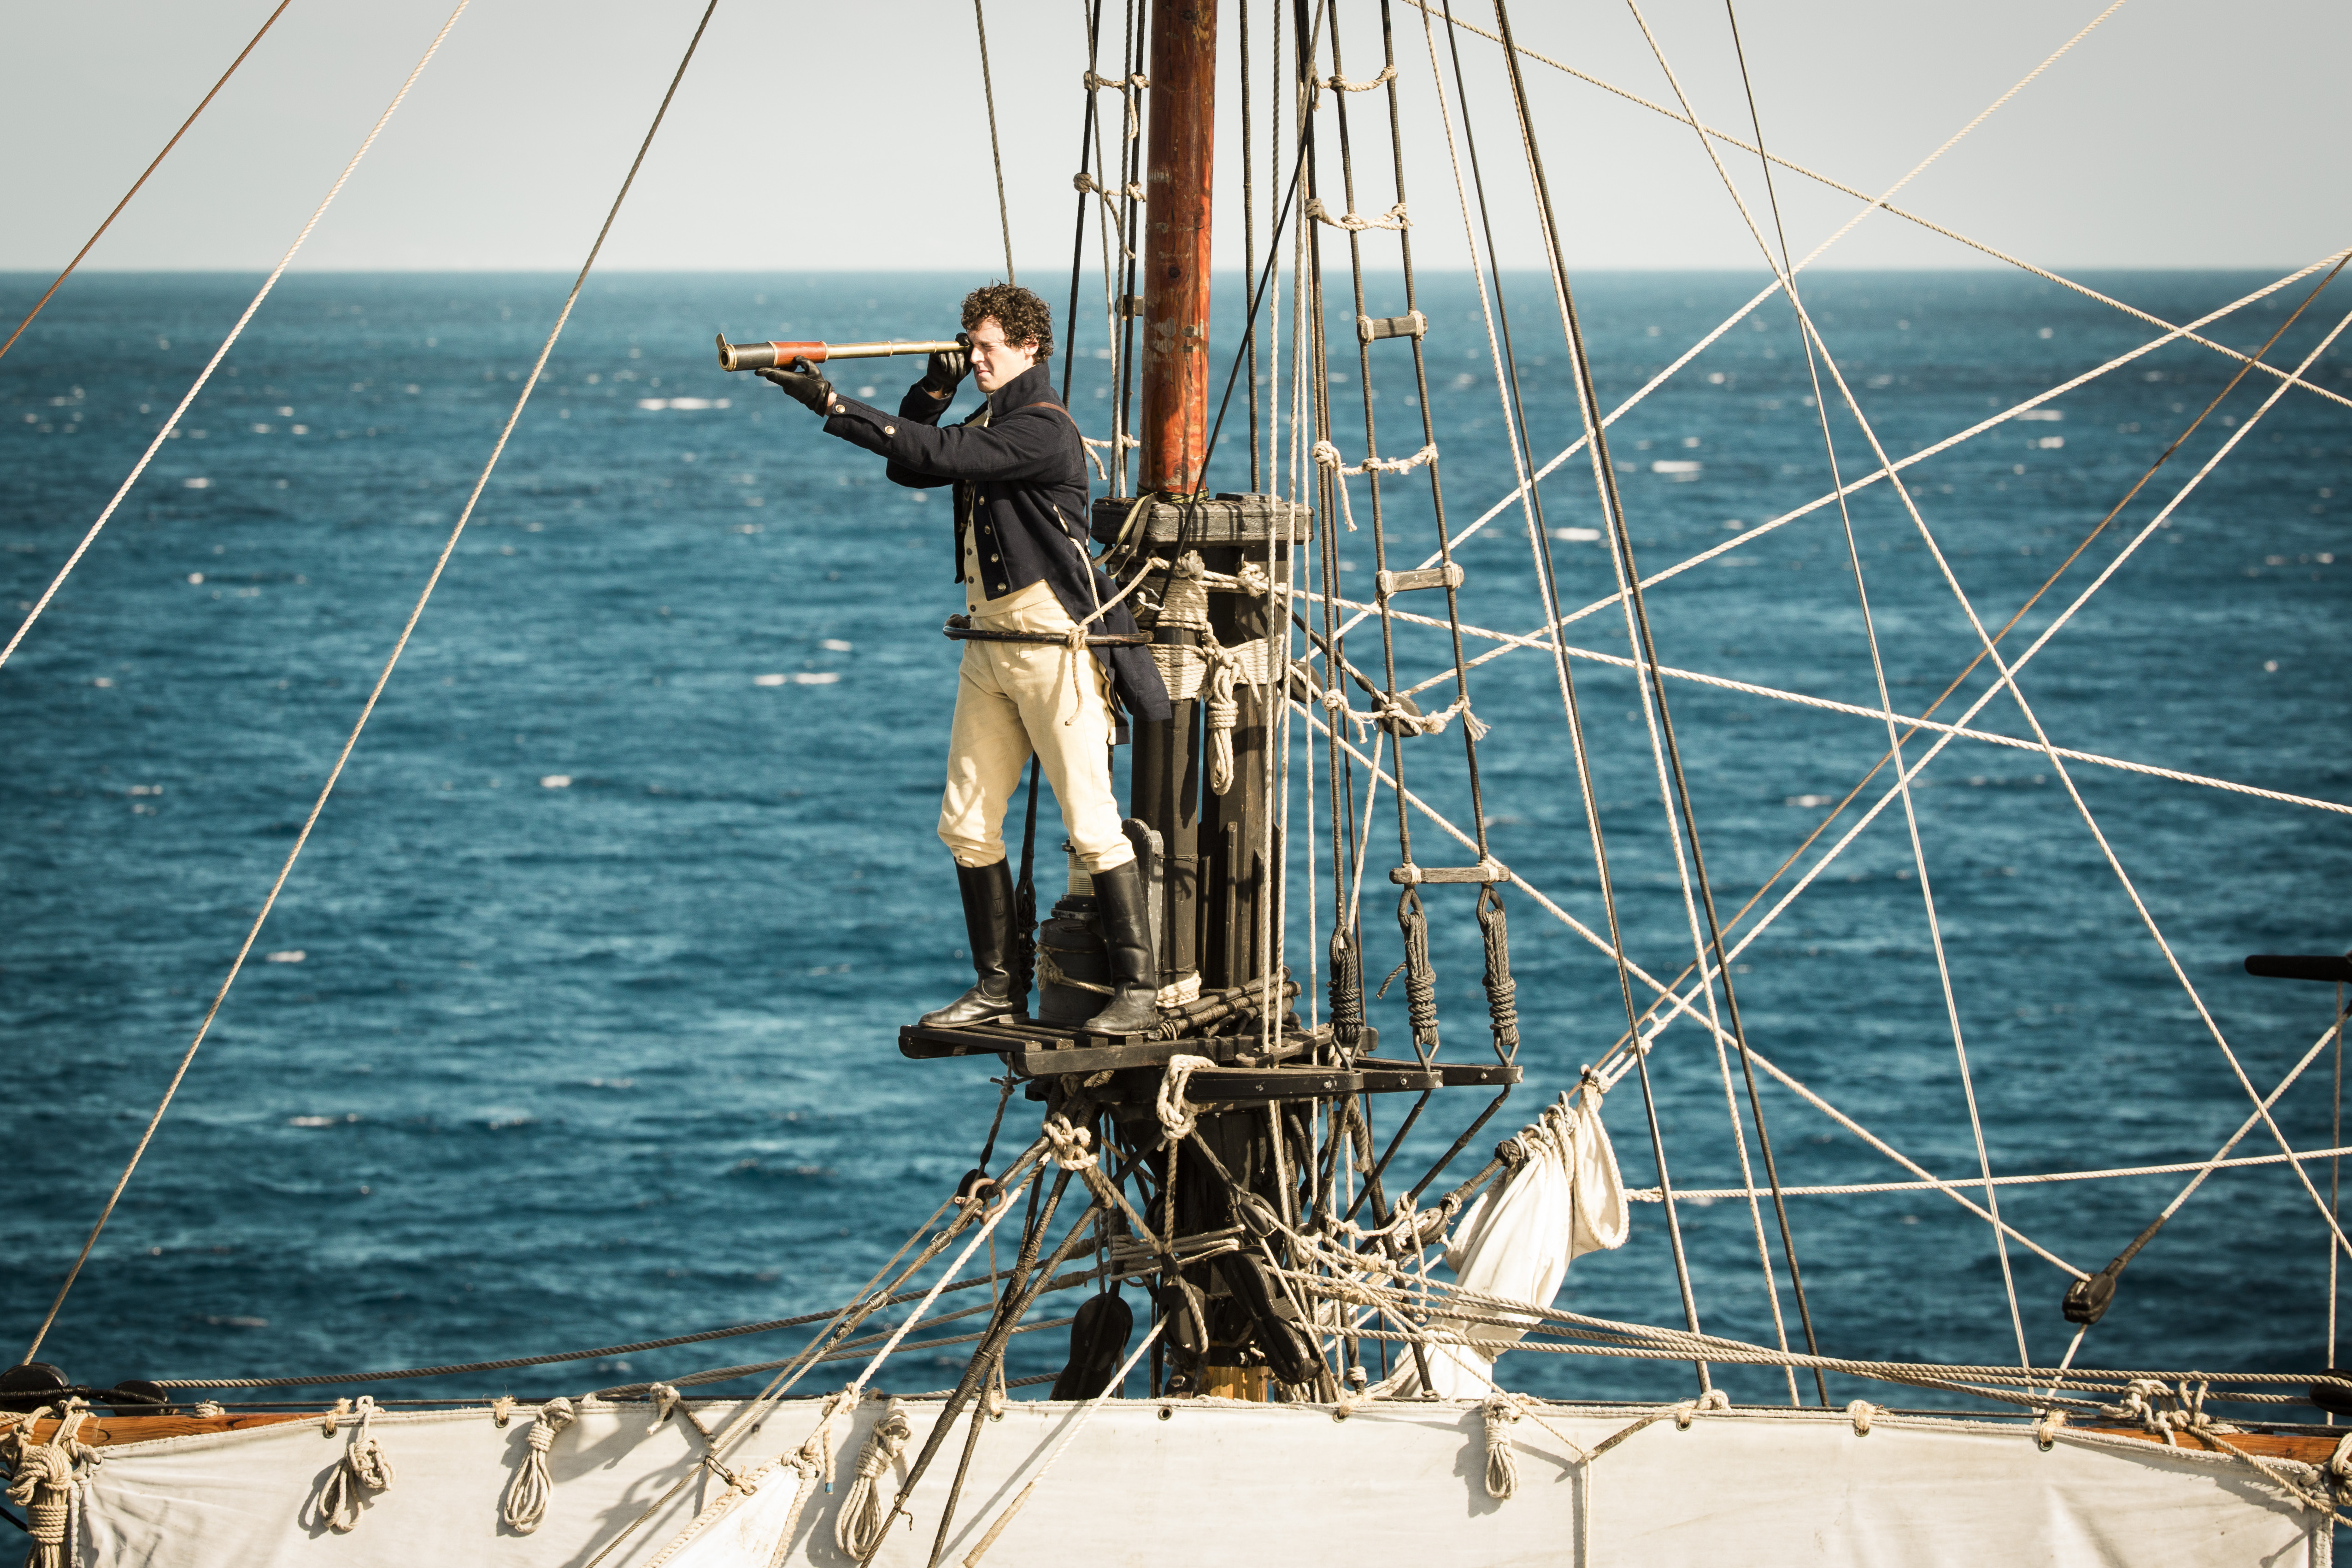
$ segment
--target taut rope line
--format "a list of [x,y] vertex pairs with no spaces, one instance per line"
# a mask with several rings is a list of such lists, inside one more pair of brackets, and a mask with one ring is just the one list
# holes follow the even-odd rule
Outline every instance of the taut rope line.
[[985,29],[984,0],[974,0],[978,48],[991,141],[991,146],[1006,266],[1006,282],[1016,283],[1009,221],[1009,214],[993,98]]
[[[2030,1186],[2192,1173],[2322,1160],[2352,1155],[2352,1146],[2339,1146],[2289,1155],[2268,1155],[2083,1171],[2001,1176],[1992,1178],[1994,1186]],[[1780,1190],[1791,1197],[1838,1197],[1937,1190],[1943,1183],[1915,1181],[1904,1182],[1786,1186]],[[1743,1198],[1748,1192],[1737,1188],[1703,1189],[1683,1188],[1676,1193],[1677,1200],[1711,1201]],[[1656,1188],[1627,1189],[1628,1199],[1643,1202],[1662,1201]],[[2322,1048],[2334,1038],[2332,1032],[2322,1037]]]
[[[1423,8],[1424,39],[1441,112],[1465,238],[1470,250],[1500,406],[1519,484],[1516,492],[1528,527],[1532,560],[1548,627],[1559,624],[1559,598],[1532,468],[1533,452],[1520,400],[1499,268],[1450,2],[1444,13],[1463,129],[1462,147],[1470,156],[1470,181],[1464,178],[1429,12]],[[1554,632],[1553,661],[1609,936],[1599,944],[1614,963],[1629,1028],[1637,1028],[1638,1012],[1632,989],[1633,965],[1623,946],[1615,892],[1572,673]],[[1699,1322],[1677,1210],[1670,1202],[1666,1207],[1668,1239],[1687,1323],[1696,1331]],[[1646,1125],[1662,1185],[1671,1189],[1671,1174],[1645,1062],[1641,1071]],[[1705,1362],[1694,1363],[1702,1391],[1711,1386]],[[1469,198],[1474,183],[1478,199],[1478,221],[1474,224]],[[1449,824],[1441,824],[1467,845],[1471,841]],[[1482,262],[1479,230],[1484,228],[1486,241]],[[1459,537],[1465,540],[1476,529],[1475,524]]]
[[[2197,340],[2193,329],[2233,314],[2342,259],[2347,253],[2338,250],[2181,327],[2171,327],[2162,335],[1895,462],[1895,469],[1906,469],[2124,366],[2178,339]],[[1612,410],[1602,423],[1611,427],[1780,289],[1776,279]],[[1836,502],[1841,497],[1832,491],[1642,579],[1646,590]],[[1522,489],[1513,488],[1455,537],[1458,545],[1521,499]],[[1580,435],[1534,472],[1534,480],[1542,481],[1584,448]],[[1559,625],[1568,624],[1607,609],[1617,601],[1613,593],[1559,618]],[[1884,471],[1875,468],[1843,487],[1848,496],[1885,479]],[[1367,608],[1346,623],[1349,630],[1374,612]],[[1436,681],[1409,688],[1406,695],[1416,695]],[[1480,656],[1479,664],[1499,655],[1492,653]],[[1424,568],[1438,559],[1433,555],[1422,563]]]
[[[1858,601],[1881,707],[1891,711],[1892,706],[1881,648],[1852,520],[1851,510],[1845,499],[1833,437],[1821,382],[1821,366],[1826,361],[1842,392],[1846,382],[1812,323],[1788,267],[1789,257],[1769,161],[1764,163],[1765,183],[1781,247],[1777,257],[1762,234],[1741,194],[1732,182],[1714,145],[1702,132],[1699,137],[1701,148],[1731,197],[1751,235],[1759,246],[1799,319],[1815,409],[1830,469],[1832,490],[1840,493],[1839,515],[1854,576]],[[1993,1229],[2005,1298],[2010,1312],[2021,1366],[2031,1362],[2007,1240],[2000,1229],[1998,1197],[1992,1186],[1990,1158],[1983,1134],[1974,1082],[1969,1061],[1965,1036],[1929,871],[1918,828],[1916,805],[1906,775],[1901,768],[1903,739],[1891,717],[1885,722],[1888,746],[1897,764],[1897,783],[1924,913],[1935,960],[1966,1106],[1979,1161],[1986,1208]],[[1637,0],[1627,0],[1628,6],[1693,127],[1698,124],[1696,110],[1642,12]],[[1738,42],[1735,13],[1730,13],[1730,0],[1727,0],[1727,11],[1732,17],[1732,35],[1759,150],[1764,142],[1744,55]],[[1723,977],[1728,998],[1731,969],[1723,956],[1722,928],[1714,922],[1715,910],[1710,894],[1707,904],[1716,969]],[[1762,1136],[1762,1110],[1743,1033],[1740,1037],[1740,1053],[1751,1104]],[[1774,1207],[1780,1218],[1785,1246],[1789,1235],[1786,1207],[1778,1190],[1777,1174],[1772,1177]],[[1621,590],[1630,592],[1630,605],[1639,606],[1642,601],[1638,583],[1629,589],[1621,581]],[[1653,669],[1649,681],[1658,688],[1662,709],[1664,687],[1660,674]],[[1847,402],[1857,421],[1862,417],[1849,392]],[[1818,1354],[1819,1344],[1811,1343],[1811,1321],[1807,1317],[1809,1347]],[[1765,1150],[1769,1172],[1772,1166],[1768,1139]],[[1697,965],[1704,966],[1706,954],[1697,955]],[[1743,1185],[1753,1185],[1743,1170]],[[1712,1012],[1712,986],[1706,990]],[[1900,492],[1902,486],[1899,478],[1892,481]],[[1596,446],[1596,457],[1606,455]],[[1829,1403],[1824,1385],[1823,1404]],[[1719,1039],[1717,1047],[1719,1057],[1722,1050]],[[1646,616],[1642,622],[1646,635]]]
[[[1992,639],[1996,643],[2007,634],[2040,600],[2065,573],[2089,545],[2114,519],[2171,455],[2183,444],[2198,425],[2218,407],[2221,398],[2218,396],[2190,425],[2173,440],[2120,502],[2092,530],[2060,566],[2007,622],[2000,632]],[[2020,662],[2020,665],[2034,657],[2059,628],[2097,591],[2120,566],[2157,528],[2163,526],[2172,514],[2218,463],[2220,455],[2210,459],[2200,472],[2188,482],[2170,502],[2158,513],[2107,567],[2104,569],[2089,588],[2080,594],[2050,628],[2045,629]],[[1796,860],[1836,819],[1892,757],[1890,753],[1882,757],[1870,771],[1829,814],[1799,848],[1773,874],[1734,918],[1735,922],[1745,915]],[[1800,514],[1792,513],[1767,523],[1720,546],[1694,557],[1650,580],[1654,583],[1688,569],[1768,529],[1780,526]],[[1856,831],[1851,831],[1829,852],[1822,862],[1818,862],[1803,875],[1797,889],[1784,897],[1765,918],[1767,924],[1786,907],[1790,899],[1815,877],[1830,860],[1834,859],[1853,839]],[[1997,685],[1993,690],[1974,703],[1962,716],[1957,724],[1950,726],[1928,726],[1923,718],[1919,723],[1924,727],[1933,727],[1944,730],[1946,741],[1956,736],[1979,734],[1966,727],[1969,720],[1974,717],[2000,689]],[[1968,675],[1988,655],[1980,651],[1961,673],[1933,703],[1929,704],[1924,712],[1931,713],[1958,690]],[[2267,293],[2287,282],[2294,281],[2306,276],[2332,261],[2336,268],[2340,268],[2350,253],[2340,252],[2322,262],[2303,269],[2262,292]],[[1613,596],[1594,602],[1555,624],[1565,625],[1568,622],[1606,608],[1615,600]],[[1799,511],[1808,512],[1828,504],[1837,497],[1833,495],[1818,498]],[[1927,450],[1888,466],[1895,468],[1906,466],[1909,463],[1929,455]],[[1855,487],[1886,475],[1888,467],[1882,467],[1865,479],[1855,482]],[[1888,797],[1882,797],[1879,802],[1865,815],[1864,822],[1883,810]],[[1976,432],[1972,431],[1949,438],[1937,448],[1953,444]],[[1930,759],[1938,752],[1945,742],[1940,742],[1927,754],[1920,766],[1924,768],[1926,760]],[[1479,663],[1498,656],[1508,648],[1496,650],[1481,656]],[[2021,747],[2045,751],[2052,748],[2031,742],[2019,742]],[[1611,1055],[1625,1048],[1626,1040],[1622,1038],[1612,1049]],[[1734,949],[1734,957],[1753,937],[1752,932],[1750,936],[1743,939],[1738,948]],[[1675,978],[1678,986],[1693,971],[1686,970]],[[2203,782],[2194,776],[2183,776],[2184,781]],[[2250,787],[2238,786],[2247,793],[2259,793]],[[2305,367],[2316,358],[2315,354],[2305,359]],[[2234,386],[2243,374],[2242,370],[2231,384]],[[1533,645],[1531,639],[1521,642],[1518,645]],[[2231,445],[2240,437],[2232,435]],[[2294,798],[2294,803],[2303,803],[2299,798]],[[2232,309],[2239,308],[2234,305],[2224,308]],[[2226,396],[2229,388],[2225,388],[2222,396]],[[1546,628],[1548,634],[1555,628]],[[1777,280],[1773,287],[1777,289],[1779,286]],[[1712,680],[1712,677],[1694,677]],[[2310,802],[2323,806],[2326,803]],[[1604,1055],[1603,1061],[1608,1061],[1608,1055]],[[2055,395],[2054,392],[2046,395]]]
[[357,168],[471,1],[460,0],[456,7],[281,258],[99,516],[39,596],[0,653],[0,667],[8,661],[170,435]]
[[[450,532],[406,621],[348,737],[343,744],[258,912],[257,911],[230,968],[217,990],[186,1052],[184,1055],[23,1360],[33,1360],[161,1123],[224,1003],[395,669],[513,433],[565,325],[719,1],[710,0],[636,154],[536,361],[525,382],[489,456],[476,482],[457,521]],[[462,1],[400,92],[403,97],[470,0]],[[237,326],[240,329],[259,303],[259,296]],[[85,538],[81,549],[86,549],[99,525],[94,525],[90,536]],[[401,99],[397,97],[384,113],[387,119]],[[229,344],[226,342],[212,362],[215,365]],[[56,583],[52,583],[42,602],[55,592]],[[196,389],[192,388],[188,395],[192,400]],[[371,132],[369,142],[374,140],[375,131]],[[380,119],[376,130],[380,131],[383,122]],[[148,455],[152,456],[154,447],[151,445]],[[24,629],[19,628],[18,638],[21,639]],[[0,660],[5,660],[5,653],[0,653]],[[116,502],[119,503],[121,493],[118,492]],[[280,262],[279,272],[286,263]]]
[[[1891,203],[1885,194],[1874,200],[1867,192],[1710,126],[1696,123],[1670,108],[1522,45],[1516,52],[1678,123],[1692,125],[1708,137],[1869,204],[2109,308],[2155,326],[2170,329],[2171,324],[2152,314]],[[2352,407],[2352,397],[2295,377],[2294,372],[2266,364],[2255,367],[2273,376],[2284,379],[2324,399]],[[2189,340],[2228,358],[2244,361],[2248,356],[2231,346],[2187,331]],[[1496,43],[1497,36],[1469,22],[1457,19],[1454,25]],[[1430,8],[1421,0],[1402,0],[1427,13]],[[2063,54],[2080,39],[2079,34],[2058,52]],[[1818,247],[1807,260],[1817,260],[1822,250]],[[2105,16],[2090,24],[2095,27]]]
[[[1754,1059],[1764,1070],[1883,1155],[1928,1183],[1980,1218],[1988,1218],[1984,1210],[1951,1184],[1942,1180],[1780,1069],[1759,1051]],[[1616,957],[1608,940],[1578,920],[1516,872],[1508,879],[1546,912],[1606,956]],[[1631,960],[1623,960],[1629,975],[1656,993],[1657,1002],[1689,1019],[1704,1030],[1718,1028],[1694,1011],[1691,1003]],[[1467,849],[1474,840],[1410,789],[1404,797],[1434,825]],[[2074,1267],[2002,1220],[2002,1231],[2074,1279],[2086,1277],[2087,1271]],[[1305,704],[1296,706],[1313,728],[1328,728]],[[1636,1061],[1645,1057],[1657,1031],[1643,1035],[1640,1051],[1628,1053]],[[1359,762],[1366,760],[1353,746],[1342,741],[1339,749]],[[1729,956],[1736,959],[1742,949],[1736,946]],[[1603,1087],[1613,1087],[1616,1078],[1606,1079]],[[1630,1060],[1618,1076],[1633,1069]]]
[[292,1],[282,0],[163,148],[51,284],[4,343],[0,343],[0,356],[5,356],[110,225],[247,58]]
[[[1959,738],[2042,754],[2046,749],[2033,740],[1895,712],[1664,664],[1659,671],[1666,677],[1874,721],[1889,718],[1913,729],[1948,734]],[[2067,747],[2053,747],[2059,757],[2071,760],[2333,813],[2352,815],[2352,805]],[[1463,634],[1528,649],[1548,652],[1549,645],[1541,636],[1501,632],[1465,623]],[[1642,661],[1570,644],[1565,648],[1569,656],[1642,673],[1648,668]],[[1446,622],[1399,610],[1392,612],[1398,621],[1444,630]],[[1451,679],[1450,671],[1403,691],[1410,697]],[[1341,598],[1336,601],[1344,609],[1361,609],[1361,601]],[[1294,596],[1315,601],[1321,596],[1301,591]]]

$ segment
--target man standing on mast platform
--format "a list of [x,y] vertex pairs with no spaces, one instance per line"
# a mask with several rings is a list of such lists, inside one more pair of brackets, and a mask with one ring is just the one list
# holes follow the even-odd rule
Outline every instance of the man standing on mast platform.
[[[992,635],[964,643],[939,832],[955,860],[977,984],[920,1023],[950,1027],[1026,1016],[1027,995],[1014,995],[1015,894],[1001,826],[1023,767],[1034,750],[1050,780],[1077,864],[1091,877],[1115,988],[1108,1007],[1083,1026],[1088,1033],[1137,1034],[1156,1024],[1157,967],[1144,884],[1111,788],[1112,689],[1136,722],[1161,722],[1171,716],[1166,688],[1144,647],[1108,646],[1108,670],[1073,636],[1137,632],[1130,611],[1085,552],[1089,493],[1079,427],[1055,394],[1046,365],[1053,349],[1051,308],[1029,289],[996,283],[968,294],[961,310],[970,352],[936,352],[893,416],[840,394],[805,361],[757,372],[826,420],[825,432],[885,457],[892,482],[919,489],[952,484],[958,567],[971,630]],[[937,426],[968,367],[987,399],[969,419],[942,430]]]

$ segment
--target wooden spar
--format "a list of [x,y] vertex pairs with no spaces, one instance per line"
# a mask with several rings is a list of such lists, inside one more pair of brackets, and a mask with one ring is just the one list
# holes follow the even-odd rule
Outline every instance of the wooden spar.
[[1188,495],[1197,488],[1206,462],[1212,184],[1217,8],[1214,0],[1171,0],[1153,7],[1150,20],[1149,111],[1146,174],[1139,488]]

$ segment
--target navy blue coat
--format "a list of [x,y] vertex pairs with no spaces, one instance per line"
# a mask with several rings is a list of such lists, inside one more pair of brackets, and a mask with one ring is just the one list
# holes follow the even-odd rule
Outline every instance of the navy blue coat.
[[[1118,593],[1116,584],[1092,564],[1085,550],[1089,499],[1085,453],[1077,426],[1055,395],[1047,369],[1037,365],[988,395],[988,424],[936,425],[951,400],[935,399],[919,382],[908,390],[896,416],[837,395],[824,430],[887,459],[887,477],[908,487],[954,486],[956,581],[962,582],[965,529],[977,528],[982,599],[997,599],[1043,580],[1075,622],[1082,622]],[[1172,713],[1164,685],[1146,648],[1123,645],[1105,650],[1118,696],[1129,716],[1139,723],[1167,720]],[[1088,624],[1090,631],[1132,634],[1138,627],[1123,602]]]

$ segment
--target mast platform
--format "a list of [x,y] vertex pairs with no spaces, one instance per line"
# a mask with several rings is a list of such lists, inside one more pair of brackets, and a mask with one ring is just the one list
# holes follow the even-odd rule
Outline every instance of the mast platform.
[[1518,1065],[1496,1061],[1403,1061],[1376,1058],[1377,1032],[1367,1027],[1364,1051],[1342,1063],[1326,1026],[1309,1033],[1287,1030],[1270,1054],[1263,1051],[1257,1035],[1166,1039],[1139,1036],[1104,1036],[1024,1019],[953,1028],[904,1027],[898,1034],[902,1056],[920,1060],[996,1054],[1018,1078],[1031,1079],[1109,1071],[1120,1089],[1149,1088],[1170,1060],[1179,1054],[1207,1057],[1218,1065],[1196,1071],[1192,1080],[1195,1100],[1222,1102],[1306,1098],[1369,1092],[1414,1092],[1454,1086],[1503,1086],[1522,1081]]

